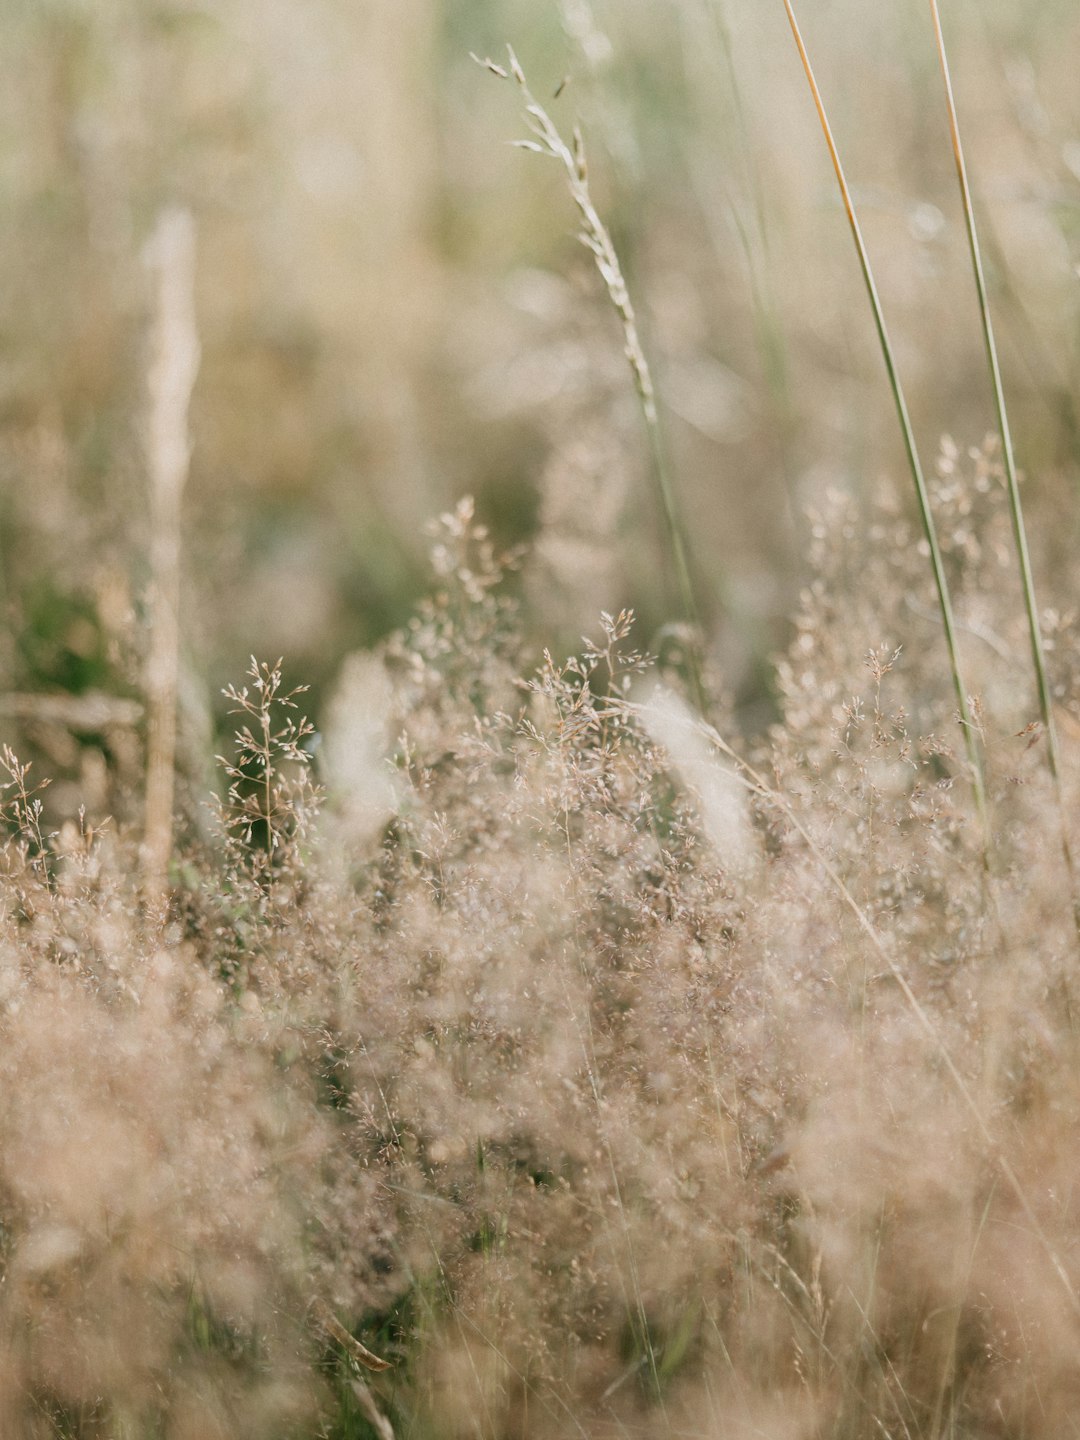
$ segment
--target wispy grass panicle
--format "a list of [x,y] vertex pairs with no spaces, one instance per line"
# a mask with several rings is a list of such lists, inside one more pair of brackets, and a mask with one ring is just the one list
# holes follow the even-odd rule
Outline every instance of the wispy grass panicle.
[[507,66],[473,55],[473,59],[491,74],[517,84],[525,105],[526,122],[533,138],[514,141],[515,146],[557,160],[566,172],[568,190],[581,218],[580,239],[593,256],[610,301],[620,319],[625,348],[649,442],[651,465],[662,505],[683,616],[692,633],[688,654],[688,675],[694,703],[700,712],[705,714],[706,702],[700,655],[701,619],[689,559],[684,522],[675,492],[659,414],[651,370],[641,342],[636,313],[613,240],[592,199],[583,132],[575,124],[569,144],[545,108],[536,100],[513,49],[509,45]]
[[49,877],[49,850],[52,837],[47,834],[44,826],[42,793],[50,783],[47,779],[38,784],[29,779],[30,763],[23,764],[9,746],[5,744],[0,748],[0,822],[7,823],[22,860],[37,878],[47,882]]
[[[712,727],[687,716],[683,722],[684,731],[705,737],[730,766],[725,775],[745,786],[748,792],[778,810],[806,844],[828,882],[851,915],[886,973],[891,977],[924,1036],[938,1056],[951,1085],[973,1121],[986,1148],[987,1157],[992,1159],[1035,1236],[1073,1315],[1080,1320],[1080,1296],[1057,1249],[1045,1233],[1025,1187],[1006,1156],[999,1149],[977,1097],[962,1072],[940,1028],[918,996],[881,935],[840,874],[786,795],[776,789]],[[657,712],[638,708],[648,722]]]
[[295,865],[299,846],[303,843],[322,798],[322,791],[309,777],[311,755],[307,747],[315,730],[310,721],[298,711],[297,698],[308,690],[305,685],[284,689],[280,659],[275,666],[252,658],[247,672],[250,685],[226,687],[223,692],[231,714],[240,717],[233,758],[217,757],[228,782],[227,797],[217,805],[220,823],[242,868],[262,884],[268,884],[274,875]]
[[909,468],[914,483],[922,527],[929,549],[932,569],[946,640],[952,677],[977,808],[989,848],[989,831],[984,774],[978,733],[961,667],[951,596],[916,440],[868,253],[831,126],[791,0],[783,1],[830,155],[857,253],[875,324],[900,426]]
[[1060,820],[1063,854],[1069,879],[1074,918],[1080,934],[1080,898],[1062,782],[1062,770],[1050,687],[1046,668],[1043,638],[1024,518],[1013,443],[981,251],[945,40],[937,0],[929,0],[937,51],[941,67],[951,139],[985,347],[1001,441],[1008,497],[1019,566],[1040,715],[1045,734],[1047,762],[1054,783]]

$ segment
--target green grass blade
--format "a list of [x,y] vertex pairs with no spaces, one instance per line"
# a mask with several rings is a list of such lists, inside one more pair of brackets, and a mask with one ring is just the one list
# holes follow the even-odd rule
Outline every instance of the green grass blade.
[[914,482],[922,526],[929,547],[932,567],[947,644],[950,666],[972,778],[975,800],[988,845],[988,830],[984,777],[976,730],[962,676],[951,599],[923,472],[909,415],[868,254],[824,104],[795,14],[791,0],[784,0],[785,8],[826,141],[855,243],[864,281],[869,298],[901,429],[909,467]]
[[1017,550],[1041,719],[1045,733],[1048,766],[1054,782],[1060,813],[1063,851],[1069,876],[1074,915],[1080,930],[1080,906],[1062,783],[1060,758],[1033,577],[1012,440],[976,222],[961,137],[951,75],[937,0],[929,0],[936,44],[943,77],[952,146],[959,186],[1002,448],[1011,516]]

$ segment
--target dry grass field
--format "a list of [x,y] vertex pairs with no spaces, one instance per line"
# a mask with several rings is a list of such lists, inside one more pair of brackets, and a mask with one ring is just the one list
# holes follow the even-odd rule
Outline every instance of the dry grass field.
[[1080,668],[1076,591],[1080,466],[1080,16],[1067,0],[966,2],[883,5],[745,0],[364,0],[9,0],[0,10],[0,1319],[0,1440],[1066,1440],[1080,1429]]

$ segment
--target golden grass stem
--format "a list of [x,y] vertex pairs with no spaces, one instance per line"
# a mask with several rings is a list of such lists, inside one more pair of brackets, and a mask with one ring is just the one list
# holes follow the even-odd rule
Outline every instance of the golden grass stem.
[[1059,751],[1034,582],[1022,506],[1014,450],[980,246],[947,53],[937,0],[928,0],[942,73],[952,147],[960,192],[981,323],[1003,455],[1011,517],[1018,558],[1040,714],[1045,733],[1047,762],[1054,784],[1060,819],[1062,848],[1069,879],[1074,919],[1080,932],[1080,895],[1071,847]]
[[988,857],[990,843],[983,767],[977,739],[977,730],[963,679],[950,594],[928,493],[909,414],[868,253],[824,104],[791,1],[783,0],[784,5],[830,155],[855,245],[877,332],[900,425],[909,467],[914,482],[922,526],[929,548],[932,568],[946,640],[951,671],[977,808],[984,833],[984,852]]

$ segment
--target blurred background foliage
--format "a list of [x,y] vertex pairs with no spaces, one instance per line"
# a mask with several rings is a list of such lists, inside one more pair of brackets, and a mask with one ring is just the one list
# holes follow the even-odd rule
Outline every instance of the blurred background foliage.
[[[506,144],[524,133],[516,95],[469,60],[514,45],[536,91],[566,131],[581,118],[597,197],[618,244],[643,321],[718,668],[751,725],[767,714],[767,668],[802,580],[807,507],[829,485],[869,497],[886,471],[902,475],[900,448],[860,277],[781,5],[755,0],[84,0],[6,0],[0,14],[0,536],[0,687],[11,696],[92,691],[138,695],[147,552],[144,438],[150,289],[142,250],[162,204],[186,204],[198,223],[198,312],[203,354],[193,409],[193,469],[185,501],[185,704],[196,716],[253,651],[324,687],[350,649],[371,645],[406,618],[427,581],[425,522],[469,491],[500,542],[532,548],[521,582],[530,624],[552,647],[574,642],[602,608],[637,607],[649,645],[676,609],[620,332],[583,248],[557,166]],[[1080,341],[1080,14],[1073,0],[959,0],[945,13],[1029,503],[1066,558],[1075,539]],[[929,453],[946,431],[965,444],[981,441],[992,417],[927,8],[917,1],[819,0],[802,18],[866,230],[920,436]],[[50,731],[41,721],[30,740],[48,752]],[[110,760],[122,742],[96,736]]]

